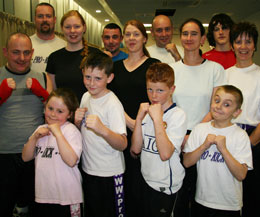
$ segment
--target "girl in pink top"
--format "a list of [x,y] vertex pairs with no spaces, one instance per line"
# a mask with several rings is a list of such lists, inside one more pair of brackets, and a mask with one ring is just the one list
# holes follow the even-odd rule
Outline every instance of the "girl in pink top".
[[67,217],[81,217],[81,205],[83,202],[81,182],[81,176],[78,168],[78,164],[82,150],[82,143],[81,134],[77,128],[72,124],[75,111],[78,106],[78,101],[75,95],[69,89],[59,88],[52,92],[47,100],[45,108],[45,116],[46,124],[39,126],[29,139],[25,145],[22,154],[23,161],[29,161],[35,158],[35,210],[34,217],[58,216]]

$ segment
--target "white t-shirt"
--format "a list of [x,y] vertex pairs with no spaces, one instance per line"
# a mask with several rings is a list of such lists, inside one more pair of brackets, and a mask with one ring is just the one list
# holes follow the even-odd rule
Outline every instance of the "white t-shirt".
[[[83,118],[81,129],[83,140],[82,167],[87,174],[104,177],[108,177],[124,173],[125,165],[123,152],[117,150],[111,147],[103,138],[92,131],[85,126],[85,121]],[[82,96],[80,107],[83,108],[89,108],[85,115],[93,114],[97,115],[102,123],[111,130],[119,134],[126,134],[126,126],[123,106],[122,106],[120,102],[114,93],[111,91],[103,96],[99,98],[92,98],[88,91]]]
[[185,175],[184,169],[180,162],[181,145],[185,135],[186,135],[187,125],[186,116],[183,110],[175,106],[171,106],[168,110],[164,112],[163,121],[167,123],[166,132],[168,137],[174,146],[175,150],[170,159],[166,161],[162,161],[157,148],[153,122],[149,114],[147,114],[142,122],[142,131],[144,143],[141,154],[141,171],[144,178],[148,185],[157,191],[159,191],[170,195],[177,192],[181,188],[183,179]]
[[[204,206],[215,209],[226,210],[240,210],[242,206],[242,181],[238,181],[231,173],[225,162],[223,157],[217,148],[215,144],[212,144],[201,156],[197,163],[197,168],[198,174],[195,200]],[[252,169],[252,155],[249,137],[246,132],[236,125],[234,124],[231,126],[224,128],[214,128],[211,121],[206,123],[201,123],[194,127],[184,148],[184,152],[191,152],[195,150],[203,144],[208,134],[221,135],[226,137],[226,147],[231,154],[239,163],[247,165],[249,169]]]
[[[81,175],[77,164],[73,167],[68,166],[62,159],[57,145],[56,138],[51,134],[48,136],[46,136],[39,139],[36,145],[35,170],[35,201],[39,203],[48,203],[64,205],[78,204],[83,202],[82,190],[81,181]],[[66,139],[80,160],[82,149],[82,139],[80,131],[78,130],[76,126],[69,122],[67,122],[61,126],[61,130]],[[47,127],[47,125],[43,125],[39,127]]]
[[48,58],[51,53],[62,48],[66,46],[67,42],[62,39],[57,36],[56,36],[51,40],[43,40],[39,38],[36,34],[35,34],[30,37],[32,42],[32,47],[34,48],[34,52],[32,57],[31,68],[33,71],[40,72],[45,72]]
[[238,123],[247,124],[253,126],[257,126],[260,122],[260,68],[258,65],[252,64],[251,66],[244,68],[239,68],[235,66],[232,67],[226,70],[227,80],[228,84],[233,85],[240,89],[242,91],[243,97],[242,112],[237,118],[233,120],[234,123]]
[[[147,48],[147,49],[151,57],[155,58],[159,60],[163,63],[168,63],[166,64],[174,63],[175,61],[174,57],[172,56],[170,52],[168,52],[165,48],[161,48],[159,47],[155,44],[152,45],[148,47]],[[183,47],[176,45],[176,47],[181,57],[185,56],[184,55],[184,52]]]
[[173,95],[173,100],[178,106],[184,110],[187,116],[188,122],[188,129],[192,130],[194,126],[202,121],[205,116],[210,110],[210,106],[212,93],[214,88],[221,85],[226,84],[226,78],[224,68],[219,64],[215,62],[206,60],[202,64],[195,66],[190,66],[186,65],[181,61],[169,65],[174,69],[175,75],[175,84],[176,88]]

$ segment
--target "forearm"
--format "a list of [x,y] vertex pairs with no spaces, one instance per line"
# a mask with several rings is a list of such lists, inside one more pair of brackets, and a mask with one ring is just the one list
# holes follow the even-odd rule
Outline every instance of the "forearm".
[[201,120],[202,124],[204,122],[208,122],[212,120],[212,117],[210,112],[208,112],[204,117],[202,121]]
[[130,148],[131,153],[134,153],[135,155],[139,155],[141,152],[143,144],[142,128],[141,123],[142,121],[137,119],[136,122],[132,136],[131,141],[131,150]]
[[247,166],[244,164],[240,164],[230,153],[226,148],[225,150],[221,152],[222,155],[224,159],[227,166],[234,177],[239,181],[241,181],[245,179],[247,172]]
[[260,141],[260,125],[259,123],[253,132],[252,132],[249,138],[250,138],[250,141],[253,146],[256,146]]
[[37,140],[35,136],[34,137],[34,133],[29,139],[25,145],[22,152],[22,157],[23,161],[25,161],[26,162],[31,160],[34,159],[35,155],[35,149]]
[[166,133],[165,127],[163,121],[161,120],[157,121],[154,121],[155,135],[157,148],[160,155],[161,160],[164,161],[169,160],[172,155],[175,149],[174,145],[172,143],[169,139]]
[[133,120],[125,111],[125,118],[127,127],[132,131],[134,130],[135,122],[134,118]]
[[204,142],[202,145],[197,148],[197,149],[192,152],[186,153],[184,153],[183,158],[183,163],[186,168],[190,167],[194,165],[195,165],[207,148],[205,147]]
[[56,139],[59,150],[60,155],[63,160],[68,166],[73,167],[75,166],[78,160],[78,157],[74,151],[71,146],[66,139],[63,134],[58,134],[60,135],[56,135]]
[[104,130],[103,128],[101,136],[108,142],[110,146],[117,150],[122,151],[126,149],[127,145],[127,139],[125,135],[123,135],[116,133],[105,126],[104,125]]

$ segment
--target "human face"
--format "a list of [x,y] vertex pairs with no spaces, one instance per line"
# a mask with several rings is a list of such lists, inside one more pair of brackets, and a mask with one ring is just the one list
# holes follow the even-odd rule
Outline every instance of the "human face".
[[229,37],[230,31],[230,29],[226,27],[223,27],[219,22],[214,28],[213,33],[214,39],[217,47],[218,45],[222,46],[220,45],[225,45],[230,43]]
[[233,47],[237,60],[238,64],[241,62],[248,63],[248,65],[251,65],[253,61],[252,60],[253,54],[255,50],[255,47],[254,42],[252,37],[250,37],[244,33],[243,34],[238,36],[234,41],[233,43]]
[[68,43],[76,45],[82,43],[82,39],[84,34],[86,30],[86,26],[84,25],[79,17],[75,16],[71,16],[67,18],[66,18],[63,24],[62,29],[65,37]]
[[134,52],[143,51],[143,45],[146,43],[147,39],[146,39],[138,28],[132,25],[128,25],[125,29],[124,39],[125,41],[126,47],[128,48],[129,52]]
[[149,100],[151,103],[152,104],[161,104],[162,106],[163,111],[164,111],[170,107],[172,103],[172,95],[174,91],[175,87],[176,86],[169,87],[163,82],[157,82],[155,83],[148,80],[146,84],[147,86],[147,92]]
[[231,123],[232,118],[235,118],[240,114],[241,110],[237,108],[237,104],[235,96],[229,93],[227,93],[222,89],[218,89],[215,94],[212,101],[211,106],[211,114],[214,120],[215,124],[222,127],[226,127],[232,124]]
[[86,66],[83,70],[83,77],[84,75],[83,81],[86,87],[93,98],[99,98],[103,96],[108,92],[107,85],[109,83],[113,80],[114,74],[112,74],[108,77],[105,73],[103,68],[103,71],[96,67],[94,68],[88,67],[87,69]]
[[52,8],[48,6],[42,5],[43,6],[38,6],[36,9],[35,18],[35,22],[37,33],[49,35],[50,34],[54,34],[54,30],[56,21],[56,17],[54,17]]
[[200,46],[204,44],[205,38],[206,40],[205,36],[201,36],[200,28],[199,27],[196,23],[192,22],[188,22],[183,26],[181,34],[181,41],[182,45],[186,51],[192,51],[199,50]]
[[25,36],[13,35],[9,41],[8,46],[8,47],[3,49],[4,56],[7,58],[7,67],[12,71],[21,74],[29,70],[30,66],[31,60],[33,53],[32,45],[30,39]]
[[168,44],[171,43],[172,38],[173,34],[173,28],[169,18],[166,16],[160,15],[156,17],[153,22],[152,33],[151,31],[152,35],[153,36],[157,46],[163,48]]
[[59,124],[60,126],[62,125],[70,118],[71,114],[68,108],[64,102],[62,98],[54,96],[52,97],[51,97],[45,107],[45,119],[47,124]]
[[110,52],[111,52],[113,56],[115,56],[120,52],[119,47],[120,49],[120,44],[122,40],[122,36],[119,29],[109,29],[105,28],[103,32],[102,38],[104,45],[105,49]]

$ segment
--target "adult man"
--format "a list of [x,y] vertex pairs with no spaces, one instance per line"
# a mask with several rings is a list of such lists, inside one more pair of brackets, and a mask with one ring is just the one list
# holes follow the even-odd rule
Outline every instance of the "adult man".
[[32,58],[32,64],[31,66],[32,70],[40,72],[45,72],[47,62],[49,54],[57,50],[66,46],[66,42],[60,38],[56,36],[55,35],[54,31],[56,20],[54,7],[48,3],[43,2],[37,5],[35,11],[35,18],[36,32],[33,36],[32,34],[31,38],[34,50],[34,54]]
[[153,38],[154,36],[155,44],[146,48],[149,52],[151,57],[159,59],[160,61],[168,64],[171,63],[176,62],[181,59],[182,56],[183,58],[183,48],[180,47],[172,43],[173,31],[173,26],[172,22],[169,17],[168,17],[164,15],[158,15],[153,19],[152,26],[152,31],[151,31]]
[[120,45],[123,39],[121,29],[118,25],[114,23],[110,23],[105,26],[103,31],[102,38],[106,52],[105,50],[105,54],[106,53],[112,57],[113,62],[119,60],[125,59],[129,56],[126,53],[120,50]]
[[17,204],[16,212],[26,212],[29,204],[33,202],[34,198],[34,187],[33,183],[34,177],[34,162],[23,163],[21,156],[23,147],[29,137],[40,124],[44,123],[43,116],[43,101],[48,98],[47,86],[51,83],[48,79],[45,83],[44,73],[34,72],[30,70],[31,59],[33,54],[32,44],[29,36],[21,33],[13,33],[8,39],[6,43],[6,48],[3,49],[4,56],[7,58],[7,65],[0,68],[0,156],[0,169],[1,173],[0,180],[0,208],[1,216],[11,217],[15,204]]
[[222,13],[214,16],[212,18],[209,24],[207,36],[208,41],[210,45],[216,47],[211,50],[203,54],[202,57],[206,59],[214,61],[219,63],[226,69],[234,65],[236,62],[235,54],[231,48],[230,39],[230,30],[234,24],[233,20],[227,15]]

